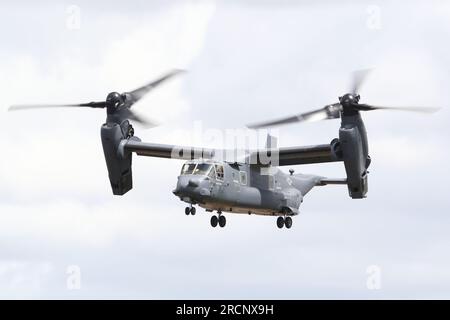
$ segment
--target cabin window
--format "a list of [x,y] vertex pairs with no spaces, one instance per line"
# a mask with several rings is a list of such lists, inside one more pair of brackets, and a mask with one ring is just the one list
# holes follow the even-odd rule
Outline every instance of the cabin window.
[[243,185],[247,185],[247,173],[244,171],[240,171],[239,174],[240,179],[240,183]]
[[181,175],[185,175],[192,174],[196,166],[196,163],[185,163],[183,166],[181,171]]
[[215,166],[216,172],[216,179],[219,180],[223,180],[224,178],[224,169],[223,165],[216,164]]

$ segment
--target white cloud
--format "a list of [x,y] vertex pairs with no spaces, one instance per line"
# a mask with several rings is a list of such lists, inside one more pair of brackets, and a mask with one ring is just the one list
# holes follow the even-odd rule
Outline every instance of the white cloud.
[[[450,260],[446,252],[448,245],[448,201],[444,191],[449,176],[442,167],[449,155],[445,147],[449,128],[447,110],[427,118],[404,114],[375,112],[365,114],[373,160],[369,197],[362,201],[350,200],[343,186],[317,188],[308,195],[290,231],[278,230],[272,218],[229,214],[226,229],[210,229],[209,215],[200,210],[195,217],[183,215],[184,204],[171,194],[181,162],[134,157],[134,189],[123,197],[111,196],[98,130],[105,116],[100,110],[49,110],[2,115],[0,175],[0,290],[8,297],[109,298],[363,298],[448,297]],[[150,130],[137,129],[137,135],[150,142],[188,143],[193,120],[203,120],[206,128],[240,127],[247,122],[304,111],[332,102],[346,88],[348,72],[371,64],[377,67],[363,90],[365,102],[395,104],[439,104],[448,100],[448,60],[434,59],[434,53],[447,51],[447,45],[431,37],[445,38],[449,20],[434,21],[432,15],[413,5],[402,15],[398,15],[399,6],[383,5],[383,27],[378,33],[366,29],[364,5],[339,7],[333,4],[277,6],[192,2],[132,11],[111,6],[105,12],[82,2],[83,26],[75,33],[54,27],[64,23],[64,8],[47,4],[52,10],[44,10],[23,30],[11,21],[18,38],[31,38],[41,44],[37,50],[31,43],[6,42],[0,65],[0,86],[3,91],[3,112],[10,103],[74,102],[101,99],[111,90],[130,90],[174,67],[188,68],[190,72],[156,90],[137,105],[138,112],[167,121],[165,126]],[[280,145],[326,143],[338,134],[339,121],[280,128]],[[384,286],[378,293],[366,290],[366,267],[373,264],[381,266]],[[66,266],[74,264],[81,267],[82,288],[79,292],[66,290]],[[342,178],[343,164],[296,167],[298,173],[303,170]],[[423,13],[421,23],[409,19]],[[18,14],[21,10],[11,10],[12,20]],[[413,278],[419,289],[410,286]]]
[[0,260],[0,289],[1,287],[0,297],[4,299],[18,298],[38,296],[47,285],[52,272],[54,271],[54,267],[51,263],[47,262],[4,260]]
[[446,152],[443,150],[439,142],[425,139],[418,139],[414,137],[404,137],[392,138],[384,137],[386,138],[379,139],[375,138],[371,140],[371,154],[375,155],[378,163],[383,166],[395,168],[401,168],[404,170],[413,170],[417,168],[423,168],[432,167],[436,160],[437,159],[445,159],[447,156]]
[[[131,31],[110,44],[100,59],[101,63],[93,66],[73,54],[55,61],[50,72],[39,67],[39,58],[32,56],[11,57],[1,63],[4,71],[0,77],[0,85],[8,94],[3,101],[2,109],[5,113],[10,104],[25,103],[60,103],[83,102],[104,98],[109,90],[130,90],[143,84],[171,69],[177,67],[186,69],[202,47],[208,22],[214,12],[214,5],[211,1],[169,6],[166,10],[152,14],[143,22],[133,24],[129,18],[125,18],[131,26]],[[108,188],[106,171],[98,131],[105,116],[104,112],[97,110],[45,110],[4,114],[8,121],[1,129],[4,137],[14,134],[14,139],[5,139],[3,146],[8,151],[1,161],[0,178],[10,189],[21,190],[19,194],[12,196],[22,198],[41,196],[50,192],[77,193],[94,194],[96,190]],[[163,85],[136,105],[137,112],[158,119],[172,119],[183,115],[190,107],[182,93],[180,79]],[[106,24],[111,17],[103,15],[101,23]],[[12,161],[16,167],[11,168]]]

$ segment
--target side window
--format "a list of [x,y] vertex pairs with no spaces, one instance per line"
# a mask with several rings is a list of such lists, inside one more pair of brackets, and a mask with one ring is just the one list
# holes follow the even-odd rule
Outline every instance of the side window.
[[233,170],[232,175],[233,180],[235,183],[239,183],[238,173],[237,172]]
[[239,173],[240,183],[243,185],[247,185],[247,173],[243,171],[240,171]]
[[223,181],[224,179],[224,169],[223,165],[219,165],[217,164],[215,165],[216,173],[216,179],[219,180]]

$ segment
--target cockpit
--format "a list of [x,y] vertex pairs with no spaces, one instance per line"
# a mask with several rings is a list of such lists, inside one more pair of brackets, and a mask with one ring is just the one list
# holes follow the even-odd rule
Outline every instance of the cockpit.
[[207,176],[212,179],[223,180],[224,176],[224,168],[223,164],[218,163],[206,162],[188,162],[183,165],[181,172],[181,175],[194,175]]
[[194,175],[208,175],[212,169],[213,167],[213,165],[212,164],[204,163],[198,163],[194,169],[193,172]]
[[181,173],[181,175],[184,175],[193,174],[193,172],[197,165],[196,163],[185,163],[182,168]]

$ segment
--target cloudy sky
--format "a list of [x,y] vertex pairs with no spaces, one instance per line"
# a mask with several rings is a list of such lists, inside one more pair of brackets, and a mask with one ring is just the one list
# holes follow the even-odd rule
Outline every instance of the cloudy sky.
[[[184,299],[245,298],[289,299],[308,298],[450,298],[450,202],[447,189],[450,173],[446,166],[449,161],[450,95],[450,4],[444,1],[413,2],[345,1],[338,5],[331,1],[171,1],[128,1],[117,5],[107,1],[25,1],[0,4],[0,90],[2,94],[0,138],[3,152],[0,161],[0,298],[180,298]],[[228,215],[225,229],[212,229],[209,224],[210,215],[199,209],[197,216],[184,216],[184,204],[172,195],[181,161],[134,157],[134,189],[121,198],[111,195],[99,134],[105,115],[101,110],[48,110],[7,113],[10,103],[71,103],[105,99],[107,92],[132,90],[172,68],[185,68],[189,72],[148,95],[135,106],[137,111],[164,124],[148,131],[136,126],[136,135],[149,142],[226,146],[225,139],[211,139],[209,132],[243,129],[246,123],[306,111],[332,103],[347,90],[352,70],[374,68],[361,92],[363,101],[375,104],[442,106],[438,113],[426,116],[396,112],[365,113],[372,160],[367,200],[351,200],[344,186],[317,187],[307,196],[291,230],[277,230],[274,217]],[[281,127],[276,133],[282,146],[327,143],[338,134],[339,121]],[[343,164],[297,166],[295,171],[343,178]]]

